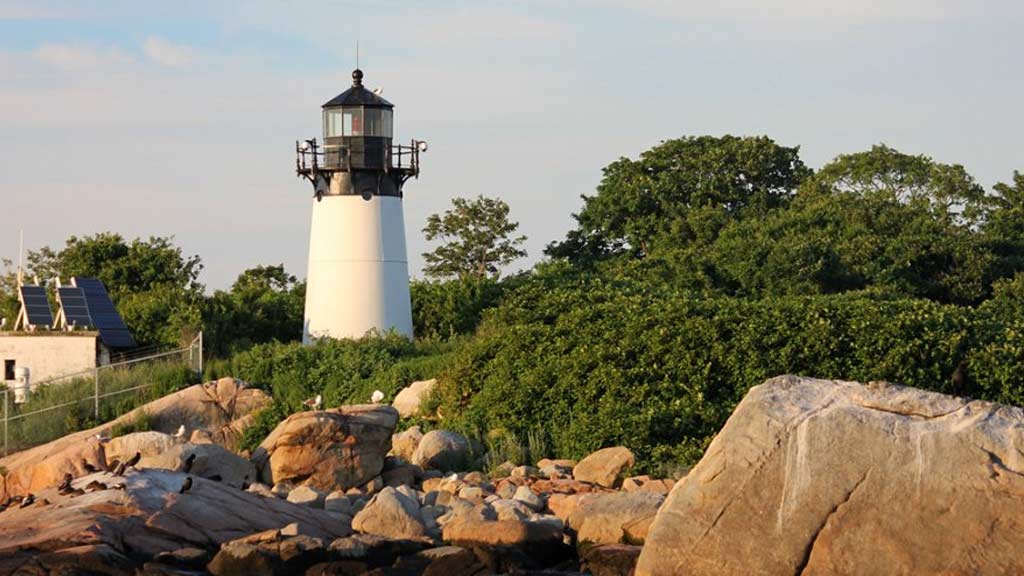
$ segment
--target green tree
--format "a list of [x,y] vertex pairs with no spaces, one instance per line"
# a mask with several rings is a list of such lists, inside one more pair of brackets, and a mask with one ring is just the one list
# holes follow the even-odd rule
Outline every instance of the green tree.
[[811,171],[799,160],[799,147],[782,147],[767,137],[739,137],[727,135],[722,137],[702,136],[670,140],[642,153],[637,160],[622,158],[606,167],[595,196],[583,196],[584,208],[575,217],[579,226],[567,236],[566,241],[548,246],[547,254],[581,261],[604,254],[628,251],[639,256],[649,255],[663,245],[673,249],[695,242],[713,240],[728,221],[748,216],[758,216],[784,203]]
[[425,275],[434,278],[497,278],[500,274],[500,268],[528,254],[519,247],[525,240],[525,236],[510,237],[518,228],[518,223],[509,220],[509,207],[504,201],[481,196],[474,199],[452,198],[453,208],[445,211],[443,215],[434,214],[429,217],[424,232],[428,241],[439,240],[443,243],[431,252],[422,254],[426,260]]
[[203,324],[206,331],[205,343],[212,354],[222,356],[247,349],[256,344],[272,342],[288,342],[301,338],[302,330],[305,284],[286,272],[283,265],[251,267],[240,274],[228,292],[219,290],[206,300],[203,311]]
[[732,224],[696,259],[711,268],[717,287],[728,293],[754,297],[769,295],[832,293],[869,288],[944,302],[966,304],[977,303],[989,293],[996,260],[977,230],[988,201],[983,190],[961,166],[940,164],[924,156],[911,156],[879,144],[866,152],[839,156],[808,180],[788,207],[775,210],[762,219],[749,219]]
[[1024,173],[1015,170],[1012,184],[999,183],[994,186],[995,194],[989,197],[987,217],[982,229],[989,246],[996,256],[1000,259],[998,276],[1009,277],[1015,273],[1024,270]]
[[2,266],[2,272],[0,272],[0,318],[6,318],[7,322],[6,329],[10,329],[13,325],[20,309],[19,299],[17,293],[17,284],[16,271],[13,266],[13,262],[8,259],[0,259],[0,266]]

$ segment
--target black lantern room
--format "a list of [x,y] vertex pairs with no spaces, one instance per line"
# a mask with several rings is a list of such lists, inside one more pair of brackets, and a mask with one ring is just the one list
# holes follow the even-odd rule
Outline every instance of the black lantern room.
[[410,177],[417,176],[419,171],[419,153],[426,150],[426,143],[414,140],[407,146],[393,144],[393,105],[375,92],[363,87],[363,72],[357,69],[352,72],[353,86],[322,105],[323,139],[322,147],[314,138],[297,144],[297,173],[313,181],[316,196],[355,194],[364,195],[401,195],[401,185]]

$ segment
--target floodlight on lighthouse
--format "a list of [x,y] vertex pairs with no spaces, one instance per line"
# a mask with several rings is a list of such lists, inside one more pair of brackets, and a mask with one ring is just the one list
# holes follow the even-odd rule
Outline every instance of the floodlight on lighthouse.
[[321,337],[360,338],[370,331],[386,332],[391,330],[412,337],[412,323],[402,201],[404,183],[419,175],[419,155],[427,149],[420,141],[412,140],[409,145],[395,144],[393,140],[393,105],[382,97],[383,89],[369,90],[363,86],[363,72],[357,68],[352,74],[352,87],[322,105],[323,142],[311,139],[296,147],[297,175],[311,181],[314,197],[310,237],[303,341],[307,343]]

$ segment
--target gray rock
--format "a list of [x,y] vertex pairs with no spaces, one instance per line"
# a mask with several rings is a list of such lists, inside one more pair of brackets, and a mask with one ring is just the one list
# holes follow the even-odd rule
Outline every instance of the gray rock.
[[520,486],[517,489],[512,499],[522,502],[533,511],[542,511],[546,505],[544,499],[543,499],[532,491],[528,486]]
[[440,430],[434,430],[424,435],[412,457],[412,463],[426,469],[436,469],[446,471],[456,470],[462,468],[468,464],[471,458],[470,443],[466,438],[455,432]]
[[741,574],[1024,574],[1024,531],[1013,528],[1024,515],[1024,409],[965,399],[882,383],[861,384],[783,376],[751,389],[687,477],[676,484],[655,518],[637,564],[637,576],[685,573],[696,575]]
[[334,491],[327,495],[324,500],[323,508],[328,511],[337,512],[349,515],[353,515],[352,505],[348,496],[342,491]]
[[367,505],[354,516],[352,522],[352,528],[358,532],[394,538],[415,538],[425,536],[426,528],[420,514],[418,502],[391,487],[385,487],[371,499]]
[[290,491],[286,499],[292,503],[299,504],[313,508],[324,509],[325,494],[313,488],[306,486],[300,486]]

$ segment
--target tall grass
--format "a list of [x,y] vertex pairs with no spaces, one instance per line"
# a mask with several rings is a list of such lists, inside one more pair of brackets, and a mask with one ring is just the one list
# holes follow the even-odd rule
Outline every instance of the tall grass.
[[[41,385],[23,404],[15,404],[13,392],[9,392],[4,396],[5,410],[0,416],[7,415],[6,438],[7,453],[23,450],[117,418],[141,405],[188,385],[198,382],[198,378],[191,369],[179,360],[163,359],[150,362],[140,362],[127,367],[100,368],[98,386],[92,377],[81,378]],[[95,395],[98,388],[100,397],[97,416]]]

